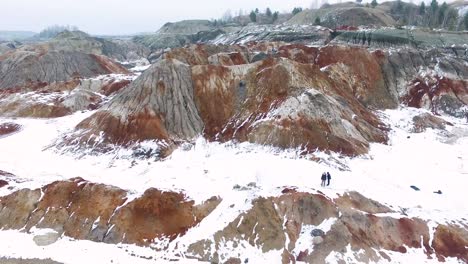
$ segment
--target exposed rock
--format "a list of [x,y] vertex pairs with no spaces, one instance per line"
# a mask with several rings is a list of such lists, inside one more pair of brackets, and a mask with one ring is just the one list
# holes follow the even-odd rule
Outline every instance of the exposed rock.
[[312,241],[312,242],[314,245],[318,245],[322,243],[323,243],[324,239],[320,236],[315,236]]
[[42,192],[38,190],[23,189],[10,195],[0,198],[0,220],[1,228],[6,229],[20,229],[24,227],[29,219],[31,212],[35,209],[36,205],[39,200]]
[[440,118],[428,113],[423,114],[419,115],[413,117],[413,127],[412,131],[416,133],[420,133],[424,131],[428,128],[435,129],[443,130],[448,126],[452,126],[454,125],[449,122],[444,120],[445,119]]
[[[154,189],[149,189],[140,197],[132,201],[127,201],[127,192],[114,187],[101,184],[93,184],[77,178],[66,181],[58,181],[36,190],[24,189],[0,198],[0,228],[9,229],[22,229],[29,230],[34,227],[41,228],[49,228],[55,230],[58,236],[63,234],[72,238],[111,243],[133,243],[141,245],[146,245],[158,239],[167,238],[171,239],[183,234],[191,227],[203,220],[219,203],[218,199],[213,198],[202,205],[195,206],[193,201],[187,200],[183,194],[171,192],[164,192]],[[54,237],[38,238],[42,242],[52,241]]]
[[8,185],[8,182],[4,180],[0,179],[0,188],[4,187],[4,186]]
[[94,140],[88,141],[104,132],[104,140],[99,143],[125,144],[130,142],[155,139],[166,141],[181,139],[192,139],[201,133],[203,126],[193,99],[193,90],[190,66],[175,60],[161,60],[145,72],[127,88],[116,96],[98,112],[77,125],[78,129],[84,130],[83,134],[78,135],[85,143],[96,144]]
[[[11,134],[16,132],[20,130],[21,129],[21,125],[15,124],[16,123],[12,123],[6,122],[8,123],[1,123],[0,126],[0,138]],[[0,174],[1,176],[1,172]]]
[[251,24],[241,28],[240,30],[225,33],[218,36],[213,40],[209,41],[209,43],[224,44],[232,45],[237,44],[243,44],[249,42],[290,42],[306,44],[318,44],[322,45],[328,43],[331,39],[331,31],[330,29],[318,26],[313,26],[312,23],[306,25],[257,25]]
[[397,29],[391,28],[377,28],[375,29],[371,29],[351,31],[338,31],[334,34],[338,35],[331,41],[334,43],[360,45],[367,47],[378,48],[414,48],[423,50],[428,49],[439,48],[458,55],[464,55],[464,49],[463,45],[466,41],[468,35],[466,32],[444,31],[432,31],[416,28]]
[[323,230],[319,229],[313,229],[311,233],[312,236],[317,237],[324,236],[325,234]]
[[69,81],[78,76],[86,78],[93,77],[98,75],[114,73],[127,73],[126,69],[104,56],[100,55],[82,53],[74,51],[53,51],[42,50],[38,51],[17,51],[4,55],[0,57],[0,89],[28,86],[31,87],[42,87],[48,84],[56,82],[64,82]]
[[60,236],[57,232],[47,232],[47,233],[34,236],[33,240],[37,246],[47,246],[52,244],[56,242]]
[[445,257],[455,257],[465,262],[468,262],[468,233],[467,229],[459,226],[451,225],[439,225],[436,230],[434,235],[434,239],[432,245],[440,261],[445,261]]
[[342,196],[334,200],[334,201],[338,206],[341,210],[345,210],[351,208],[365,212],[370,214],[387,213],[392,212],[392,210],[386,206],[378,202],[371,199],[365,197],[359,193],[354,191],[346,193]]

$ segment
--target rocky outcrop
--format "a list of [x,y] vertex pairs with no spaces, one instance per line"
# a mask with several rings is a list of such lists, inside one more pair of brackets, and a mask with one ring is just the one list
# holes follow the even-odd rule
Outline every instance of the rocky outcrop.
[[457,55],[466,57],[465,49],[464,45],[468,36],[467,32],[441,31],[433,31],[416,28],[414,29],[377,28],[376,29],[356,30],[339,30],[334,33],[335,37],[331,42],[335,44],[349,44],[381,49],[392,48],[413,48],[423,50],[438,48]]
[[36,49],[38,48],[46,50],[62,51],[67,52],[73,51],[88,54],[103,55],[118,61],[124,62],[125,61],[133,61],[148,57],[150,50],[142,45],[129,40],[100,38],[91,36],[81,31],[71,31],[65,30],[52,39],[49,40],[36,46],[23,47],[22,49]]
[[[359,102],[347,79],[334,78],[340,68],[332,69],[328,72],[322,72],[317,66],[305,65],[282,59],[269,59],[258,63],[235,66],[207,65],[196,65],[192,67],[172,59],[164,59],[155,64],[121,93],[114,98],[101,110],[78,125],[78,133],[73,137],[80,137],[80,141],[95,145],[97,138],[100,143],[121,144],[145,140],[161,140],[166,141],[191,139],[202,134],[211,139],[228,140],[234,139],[272,145],[284,148],[304,147],[308,152],[317,149],[337,151],[350,155],[366,153],[369,141],[385,142],[386,138],[383,124]],[[372,100],[379,100],[379,89],[374,93],[365,90]],[[203,62],[204,57],[195,63]]]
[[0,89],[30,87],[40,87],[57,82],[66,82],[78,77],[87,78],[105,74],[116,73],[129,73],[123,67],[104,56],[91,54],[87,54],[73,51],[45,51],[41,52],[21,51],[17,51],[0,56]]
[[89,141],[104,132],[100,143],[123,144],[145,140],[156,140],[168,141],[180,139],[191,139],[199,135],[203,129],[203,124],[196,107],[193,97],[193,88],[191,74],[191,68],[187,65],[175,60],[170,59],[161,61],[155,64],[115,97],[98,112],[77,125],[77,129],[83,131],[77,135],[90,144],[96,144],[94,140]]
[[23,189],[4,197],[0,197],[0,229],[22,229],[29,230],[34,227],[39,228],[49,228],[55,230],[59,235],[63,234],[69,237],[109,243],[128,243],[142,245],[148,245],[156,240],[167,239],[171,240],[180,235],[198,223],[215,208],[220,199],[214,198],[201,205],[196,205],[182,194],[171,192],[163,192],[156,189],[149,189],[141,196],[133,200],[128,200],[127,192],[118,188],[101,184],[94,184],[78,178],[65,181],[55,182],[36,190]]
[[53,118],[68,115],[81,110],[93,110],[99,108],[106,97],[120,90],[128,85],[131,81],[132,76],[127,76],[120,79],[110,76],[102,76],[97,79],[74,80],[66,82],[55,82],[51,84],[44,83],[39,87],[26,87],[15,89],[0,90],[0,116],[9,117],[24,117],[47,118]]
[[220,35],[216,38],[210,41],[208,43],[234,45],[235,44],[246,44],[250,42],[280,42],[322,45],[328,43],[331,39],[331,35],[332,31],[330,29],[318,26],[312,26],[312,24],[306,25],[248,25],[236,31],[235,31]]
[[22,126],[15,123],[11,123],[7,122],[5,123],[0,123],[0,138],[6,136],[7,136],[20,130]]
[[[204,261],[223,263],[229,259],[240,257],[236,254],[238,246],[245,248],[244,241],[253,247],[259,248],[265,253],[275,250],[282,252],[282,263],[290,263],[296,260],[308,263],[327,263],[326,258],[332,255],[336,255],[338,260],[343,258],[339,255],[346,252],[350,245],[353,257],[357,261],[366,263],[372,261],[392,260],[383,250],[406,253],[409,248],[420,250],[429,256],[435,254],[441,261],[446,257],[454,257],[465,261],[466,231],[460,231],[459,227],[439,225],[434,235],[434,240],[430,242],[430,231],[425,221],[417,218],[397,218],[376,215],[383,212],[392,212],[388,208],[357,193],[349,193],[334,201],[321,194],[315,194],[292,192],[276,197],[260,198],[252,202],[252,208],[246,212],[240,215],[223,229],[215,233],[212,238],[208,238],[192,244],[187,249],[192,256]],[[319,228],[327,221],[332,221],[331,225],[323,231]],[[218,252],[233,252],[230,254],[218,254]]]
[[443,119],[428,113],[419,115],[413,117],[413,127],[412,131],[416,133],[420,133],[425,131],[425,130],[429,128],[434,129],[445,130],[446,126],[454,126],[450,122],[446,121]]

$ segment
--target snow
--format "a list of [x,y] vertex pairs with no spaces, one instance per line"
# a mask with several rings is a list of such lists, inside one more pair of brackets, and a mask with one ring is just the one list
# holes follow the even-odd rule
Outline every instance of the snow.
[[[333,198],[346,192],[355,190],[394,209],[393,217],[402,216],[397,212],[404,211],[409,216],[430,220],[429,224],[431,229],[439,223],[449,223],[463,218],[468,219],[468,204],[466,200],[466,187],[468,172],[468,126],[465,120],[443,117],[455,125],[444,132],[430,129],[417,135],[411,132],[411,118],[426,111],[410,108],[402,108],[377,113],[392,128],[388,145],[372,143],[370,152],[366,155],[355,158],[344,157],[339,154],[316,152],[312,156],[320,158],[320,162],[312,161],[311,156],[300,156],[301,149],[284,150],[247,143],[211,143],[201,138],[192,143],[188,143],[176,150],[165,161],[158,161],[124,158],[115,154],[87,155],[77,158],[76,154],[61,154],[48,147],[57,137],[73,129],[76,124],[93,113],[92,111],[76,113],[70,116],[54,119],[0,118],[0,123],[13,122],[23,126],[22,131],[0,139],[0,169],[15,174],[18,178],[12,181],[9,177],[10,187],[0,188],[0,197],[22,188],[38,188],[53,181],[79,177],[89,181],[117,186],[129,191],[129,201],[140,196],[147,188],[154,187],[164,190],[182,191],[198,205],[213,196],[218,196],[223,199],[219,206],[199,224],[172,242],[164,241],[154,247],[168,249],[161,252],[129,245],[110,245],[85,241],[77,241],[64,237],[55,243],[46,247],[36,246],[32,240],[33,234],[27,234],[16,231],[0,231],[0,257],[47,258],[66,263],[124,263],[145,263],[173,259],[188,263],[178,252],[183,252],[191,244],[203,238],[209,238],[250,208],[252,200],[261,196],[277,196],[285,186],[296,186],[298,190],[314,193],[320,191]],[[274,263],[280,259],[281,252],[273,251],[264,254],[261,250],[241,241],[239,247],[233,247],[232,242],[227,241],[219,250],[220,257],[233,252],[249,259],[249,263]],[[386,252],[392,259],[392,263],[433,263],[437,260],[429,260],[422,252],[409,250],[410,254]],[[324,170],[332,174],[331,186],[320,188],[320,176]],[[342,257],[355,261],[355,256],[349,252],[332,254],[326,259],[331,263]],[[336,219],[329,219],[317,227],[327,231]],[[301,236],[299,240],[303,247],[312,247],[308,238]],[[313,226],[304,226],[304,234],[309,233]],[[418,186],[422,191],[414,191],[409,185]],[[137,256],[154,257],[150,261]],[[453,258],[447,263],[457,263]],[[442,195],[434,194],[441,189]]]

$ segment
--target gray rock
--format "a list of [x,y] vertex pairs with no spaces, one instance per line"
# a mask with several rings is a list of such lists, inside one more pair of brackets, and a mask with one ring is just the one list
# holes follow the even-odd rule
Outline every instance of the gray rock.
[[52,244],[56,242],[60,236],[57,232],[47,232],[47,233],[39,235],[34,236],[33,240],[37,246],[47,246]]
[[315,245],[321,244],[324,240],[321,236],[316,236],[312,239],[312,243]]
[[311,231],[311,235],[315,237],[317,237],[324,236],[325,234],[325,232],[323,230],[319,229],[314,229]]

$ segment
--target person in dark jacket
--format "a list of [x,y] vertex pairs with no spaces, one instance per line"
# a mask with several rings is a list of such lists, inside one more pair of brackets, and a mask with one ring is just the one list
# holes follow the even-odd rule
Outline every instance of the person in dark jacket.
[[326,184],[327,174],[324,172],[321,177],[321,186],[326,186]]
[[327,179],[328,181],[327,186],[331,185],[330,184],[331,176],[329,172],[327,172]]

